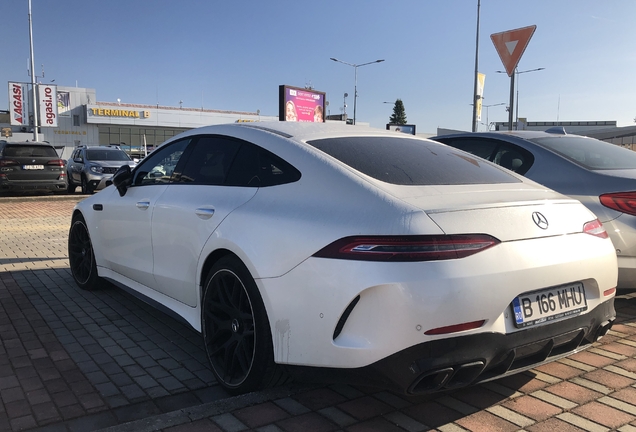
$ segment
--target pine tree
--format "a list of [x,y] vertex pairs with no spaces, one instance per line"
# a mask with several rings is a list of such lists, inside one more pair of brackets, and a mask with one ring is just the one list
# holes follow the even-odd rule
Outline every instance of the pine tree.
[[393,113],[390,118],[389,121],[390,124],[404,125],[407,123],[407,119],[403,103],[401,99],[397,99],[393,109]]

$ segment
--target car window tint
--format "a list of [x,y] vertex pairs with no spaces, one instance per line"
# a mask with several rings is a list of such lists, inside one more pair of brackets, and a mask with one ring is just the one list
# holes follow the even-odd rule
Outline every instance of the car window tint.
[[7,157],[58,157],[57,153],[53,147],[39,145],[39,146],[19,144],[15,145],[8,145],[4,148],[3,155]]
[[521,181],[482,159],[436,142],[396,137],[347,137],[345,138],[331,138],[312,141],[308,143],[357,170],[379,180],[389,183],[403,185],[446,185],[511,183]]
[[284,184],[294,182],[301,178],[301,173],[293,166],[279,157],[268,151],[255,145],[245,142],[244,141],[236,157],[226,180],[225,184],[229,186],[265,187]]
[[237,152],[241,145],[240,142],[219,136],[201,136],[195,143],[181,174],[177,182],[204,185],[223,185],[227,174]]
[[463,138],[445,139],[441,138],[439,141],[451,146],[462,150],[488,160],[491,160],[498,143],[496,141],[470,138]]
[[623,148],[619,146],[594,139],[577,136],[558,136],[560,137],[536,138],[530,140],[561,155],[562,156],[588,169],[595,170],[636,169],[636,152]]
[[129,161],[130,159],[127,154],[123,151],[119,150],[93,149],[88,149],[86,152],[86,156],[88,160],[101,161]]
[[134,171],[132,185],[166,184],[170,182],[173,173],[184,151],[192,139],[186,138],[160,147],[147,156],[137,167]]
[[505,168],[520,174],[525,174],[528,170],[534,161],[534,158],[530,152],[512,145],[502,144],[498,147],[492,161]]

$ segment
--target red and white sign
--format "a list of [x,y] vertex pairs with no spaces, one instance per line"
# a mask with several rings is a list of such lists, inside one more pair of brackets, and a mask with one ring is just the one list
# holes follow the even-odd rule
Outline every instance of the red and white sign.
[[27,125],[29,122],[26,109],[27,105],[27,85],[22,83],[9,82],[9,92],[8,90],[9,98],[10,124],[13,125],[20,126]]
[[498,33],[491,34],[491,39],[507,72],[508,76],[512,76],[516,67],[536,29],[536,25],[530,26]]
[[39,113],[40,123],[40,127],[58,127],[57,91],[57,87],[53,85],[38,84]]

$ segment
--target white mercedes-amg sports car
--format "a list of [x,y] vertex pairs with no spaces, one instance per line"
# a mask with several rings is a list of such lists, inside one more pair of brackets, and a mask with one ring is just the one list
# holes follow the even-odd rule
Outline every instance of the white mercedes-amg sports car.
[[446,145],[400,133],[348,125],[276,122],[219,125],[190,130],[163,144],[132,169],[125,165],[113,176],[113,185],[77,204],[73,214],[68,240],[70,268],[78,286],[93,290],[108,281],[185,320],[201,332],[212,369],[220,384],[234,394],[276,385],[290,377],[361,382],[413,394],[460,387],[516,373],[584,349],[606,333],[615,319],[614,299],[617,276],[617,258],[610,239],[596,216],[579,203],[489,162]]

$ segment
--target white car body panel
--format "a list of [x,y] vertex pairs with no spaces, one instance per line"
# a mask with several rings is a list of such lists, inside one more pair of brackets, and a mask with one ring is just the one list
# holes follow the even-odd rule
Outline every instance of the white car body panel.
[[152,225],[153,251],[154,260],[153,267],[157,290],[192,307],[196,307],[198,303],[197,275],[199,274],[197,267],[204,245],[220,223],[234,210],[251,199],[257,192],[257,188],[227,188],[212,186],[200,186],[170,185],[154,205]]
[[[570,235],[566,246],[560,236],[503,243],[481,253],[459,260],[419,263],[370,263],[311,258],[282,278],[258,280],[267,296],[263,298],[270,314],[276,362],[292,364],[310,364],[314,366],[355,368],[368,365],[392,353],[429,340],[448,336],[427,336],[423,333],[429,329],[486,319],[485,326],[463,334],[488,332],[507,333],[516,332],[510,304],[517,294],[576,281],[584,281],[589,311],[607,299],[601,291],[616,284],[615,258],[611,253],[611,242],[585,234]],[[332,341],[335,324],[347,306],[358,295],[362,296],[339,337]],[[492,262],[504,263],[506,270],[492,271]],[[599,265],[607,269],[599,278]]]

